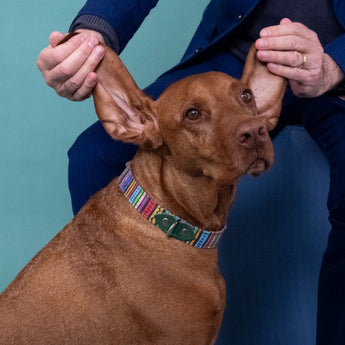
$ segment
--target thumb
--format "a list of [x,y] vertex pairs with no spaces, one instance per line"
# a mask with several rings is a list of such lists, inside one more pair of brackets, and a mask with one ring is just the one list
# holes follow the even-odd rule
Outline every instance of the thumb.
[[68,35],[60,32],[54,31],[56,32],[51,33],[50,37],[49,38],[49,42],[52,47],[56,47],[61,40]]
[[280,24],[288,24],[293,22],[291,20],[287,18],[283,18],[280,22]]

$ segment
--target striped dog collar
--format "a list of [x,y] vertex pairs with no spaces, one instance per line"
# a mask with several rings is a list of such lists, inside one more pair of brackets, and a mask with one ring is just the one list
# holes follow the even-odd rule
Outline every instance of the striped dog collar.
[[186,243],[191,246],[199,248],[215,248],[220,240],[226,228],[226,226],[219,231],[209,231],[203,230],[186,222],[180,218],[172,214],[149,197],[147,193],[143,190],[135,179],[128,163],[127,167],[121,175],[119,179],[120,188],[131,205],[149,221],[165,233],[166,233],[167,237],[172,237]]

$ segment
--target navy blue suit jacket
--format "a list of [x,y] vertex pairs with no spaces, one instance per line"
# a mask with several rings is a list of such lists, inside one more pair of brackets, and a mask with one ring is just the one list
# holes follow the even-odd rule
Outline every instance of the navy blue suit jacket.
[[[211,0],[204,13],[202,20],[181,61],[174,69],[178,69],[191,62],[197,57],[210,51],[222,40],[228,37],[233,31],[251,12],[261,0]],[[118,0],[88,0],[79,13],[77,17],[85,14],[97,16],[108,22],[114,29],[118,36],[120,46],[119,48],[121,52],[141,24],[152,8],[156,6],[159,0],[128,0],[124,1]],[[334,59],[345,73],[345,33],[323,48]],[[334,7],[337,18],[342,27],[345,29],[345,1],[333,0]]]

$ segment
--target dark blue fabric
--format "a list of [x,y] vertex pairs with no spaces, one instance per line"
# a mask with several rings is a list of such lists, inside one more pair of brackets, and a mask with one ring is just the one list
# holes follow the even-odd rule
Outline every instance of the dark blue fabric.
[[99,121],[84,131],[77,139],[68,152],[69,162],[68,176],[69,180],[69,187],[72,203],[72,208],[75,215],[88,200],[91,196],[101,189],[107,186],[110,181],[121,174],[127,161],[131,160],[137,150],[136,146],[115,141],[109,136],[105,132],[102,124]]
[[331,230],[328,241],[328,245],[324,257],[321,270],[319,283],[318,336],[318,345],[331,344],[345,344],[345,297],[344,293],[345,289],[345,134],[345,102],[339,99],[330,98],[322,101],[327,95],[311,103],[306,109],[302,117],[305,128],[319,145],[326,156],[330,166],[330,186],[328,198],[329,219],[331,224]]
[[152,8],[156,6],[158,0],[122,0],[118,1],[110,0],[88,0],[83,8],[79,12],[75,20],[80,16],[87,15],[93,15],[101,18],[113,26],[116,33],[117,31],[120,46],[120,50],[122,50],[131,38]]
[[[201,22],[183,58],[176,68],[179,68],[186,63],[190,62],[197,57],[213,49],[217,44],[227,42],[235,30],[250,14],[261,0],[211,0],[205,11]],[[106,0],[88,0],[77,16],[75,20],[84,15],[91,15],[99,17],[109,23],[117,34],[120,45],[120,51],[123,50],[128,42],[152,8],[157,4],[158,0],[128,0],[124,1]],[[345,45],[345,33],[325,46],[325,52],[332,56],[345,72],[345,51],[343,48]],[[334,9],[340,25],[345,29],[345,1],[333,0]]]
[[236,56],[244,61],[251,46],[257,39],[262,28],[278,24],[282,15],[294,22],[298,22],[302,23],[312,30],[316,32],[322,45],[329,43],[344,33],[343,29],[338,22],[335,16],[334,6],[330,0],[322,0],[296,1],[287,2],[286,0],[261,0],[258,6],[252,11],[248,17],[238,28],[232,40],[228,42],[230,51]]

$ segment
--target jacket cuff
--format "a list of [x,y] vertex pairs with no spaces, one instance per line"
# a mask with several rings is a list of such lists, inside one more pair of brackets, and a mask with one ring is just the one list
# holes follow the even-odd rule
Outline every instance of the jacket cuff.
[[119,37],[115,29],[106,21],[103,18],[93,15],[84,14],[86,15],[81,15],[76,18],[72,23],[69,29],[69,33],[78,29],[87,29],[96,31],[102,34],[104,38],[105,43],[110,47],[119,55],[120,50],[120,46]]

